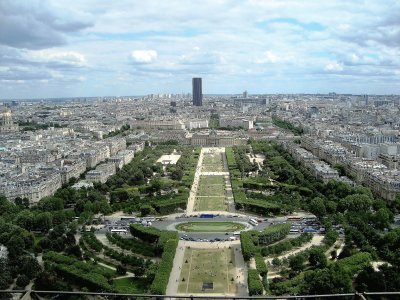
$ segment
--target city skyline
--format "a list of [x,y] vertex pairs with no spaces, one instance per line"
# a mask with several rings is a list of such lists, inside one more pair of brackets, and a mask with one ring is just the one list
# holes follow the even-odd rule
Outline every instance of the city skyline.
[[395,1],[351,1],[332,1],[328,3],[289,1],[212,1],[198,5],[191,1],[175,1],[166,3],[158,1],[120,1],[116,3],[89,1],[71,3],[66,1],[2,1],[0,5],[2,24],[0,31],[0,98],[33,98],[86,97],[108,95],[141,95],[153,93],[187,93],[191,91],[191,77],[201,77],[208,83],[204,94],[237,94],[249,89],[250,94],[301,93],[399,94],[400,63],[398,59],[399,55],[400,35],[398,11],[399,3]]

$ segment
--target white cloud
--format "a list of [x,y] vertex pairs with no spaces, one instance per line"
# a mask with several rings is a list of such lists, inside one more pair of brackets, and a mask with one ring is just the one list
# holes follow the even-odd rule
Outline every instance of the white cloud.
[[255,59],[255,62],[259,64],[268,63],[276,63],[281,60],[281,59],[282,58],[275,54],[270,51],[265,51],[260,57]]
[[154,62],[157,58],[157,52],[154,50],[136,50],[131,52],[131,57],[135,63],[149,63]]
[[31,51],[26,54],[26,58],[32,61],[40,63],[48,63],[52,64],[53,63],[78,67],[82,67],[87,65],[87,61],[84,55],[80,53],[72,51],[58,52],[60,51],[46,50],[42,50],[40,51]]
[[335,62],[329,62],[329,63],[325,65],[324,70],[329,71],[335,72],[338,71],[343,71],[343,65],[341,63]]

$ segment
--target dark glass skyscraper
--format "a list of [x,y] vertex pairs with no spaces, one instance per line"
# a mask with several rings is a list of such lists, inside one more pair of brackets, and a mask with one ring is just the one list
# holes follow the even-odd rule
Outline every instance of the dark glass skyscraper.
[[193,105],[196,106],[202,106],[202,97],[203,99],[202,90],[202,78],[193,78],[192,80],[192,84],[193,94],[192,92],[193,100]]

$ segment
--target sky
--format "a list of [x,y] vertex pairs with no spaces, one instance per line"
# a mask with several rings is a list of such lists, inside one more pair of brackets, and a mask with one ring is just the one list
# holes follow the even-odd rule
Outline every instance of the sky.
[[191,93],[191,77],[203,77],[203,94],[234,94],[247,90],[249,94],[266,93],[313,93],[400,94],[400,0],[346,0],[342,1],[298,0],[78,0],[0,0],[0,99],[142,95],[153,93]]

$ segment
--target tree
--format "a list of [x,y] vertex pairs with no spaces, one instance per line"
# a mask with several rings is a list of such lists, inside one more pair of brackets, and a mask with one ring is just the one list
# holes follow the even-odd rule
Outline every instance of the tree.
[[374,222],[377,228],[380,229],[389,228],[391,221],[392,223],[393,218],[393,214],[386,208],[380,208],[376,213],[374,217]]
[[300,254],[296,254],[298,255],[291,256],[289,259],[289,267],[295,272],[301,272],[304,268],[305,259],[304,255]]
[[19,273],[22,274],[26,275],[29,279],[32,279],[41,271],[41,267],[38,262],[36,258],[29,255],[25,255],[21,257],[20,257],[18,261],[18,265]]
[[19,275],[16,281],[16,285],[19,287],[23,288],[27,286],[29,284],[30,280],[26,275],[22,274],[20,275]]
[[25,244],[23,238],[20,236],[12,236],[9,240],[6,246],[7,246],[10,258],[11,257],[15,257],[15,258],[22,254],[23,251],[25,247]]
[[280,267],[282,264],[281,260],[279,258],[275,257],[274,257],[272,261],[273,262],[271,262],[274,267]]
[[309,205],[309,208],[311,212],[319,218],[321,218],[325,216],[326,214],[326,208],[324,203],[324,199],[320,198],[321,197],[317,197],[313,199],[312,200]]
[[143,216],[149,215],[152,210],[152,207],[150,205],[144,204],[146,205],[142,205],[140,208],[141,214]]
[[348,273],[344,270],[337,264],[333,264],[331,267],[323,269],[318,269],[314,271],[305,272],[304,277],[304,285],[302,293],[314,295],[317,294],[334,294],[347,293],[352,290],[351,285],[352,280]]
[[314,267],[317,268],[325,268],[327,265],[327,259],[324,252],[321,248],[317,247],[312,247],[309,253],[309,264]]
[[116,268],[116,273],[119,275],[125,275],[127,271],[126,267],[120,264],[120,266],[119,264]]

